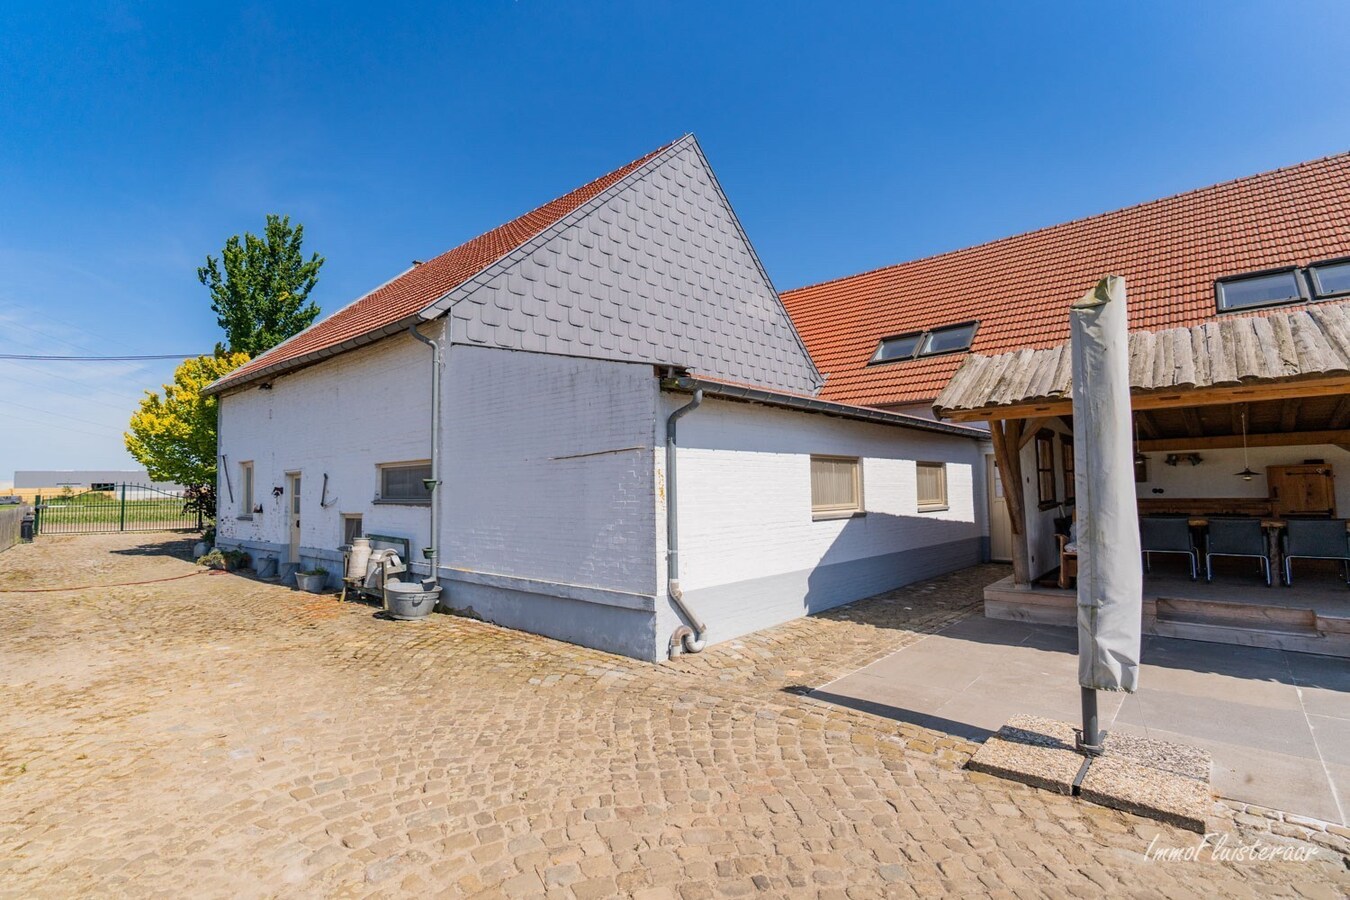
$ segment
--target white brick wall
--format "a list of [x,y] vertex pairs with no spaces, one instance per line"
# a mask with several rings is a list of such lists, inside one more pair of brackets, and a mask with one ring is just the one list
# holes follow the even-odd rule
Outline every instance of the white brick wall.
[[[651,366],[457,345],[448,349],[443,377],[444,407],[441,565],[452,604],[458,596],[513,625],[651,658],[661,655],[677,620],[665,597],[664,427],[666,416],[689,395],[662,395]],[[682,576],[685,592],[710,604],[702,609],[715,642],[910,580],[906,573],[942,571],[970,560],[936,558],[924,548],[968,547],[986,533],[980,447],[974,440],[713,399],[680,423]],[[360,513],[367,531],[407,537],[414,549],[427,544],[429,508],[376,505],[377,463],[429,458],[430,350],[406,337],[397,337],[275,380],[272,391],[249,389],[221,398],[221,442],[237,492],[239,462],[255,462],[255,496],[266,511],[246,522],[222,490],[219,530],[223,541],[266,542],[283,549],[289,541],[284,497],[271,496],[288,471],[302,471],[302,556],[335,550],[342,541],[341,513]],[[809,454],[861,455],[867,516],[848,520],[811,521]],[[915,460],[948,461],[949,510],[921,514],[916,509]],[[329,508],[318,505],[323,474],[329,474]],[[826,589],[816,574],[829,570]]]
[[445,546],[442,563],[457,568],[652,595],[656,588],[655,553],[656,508],[653,494],[652,459],[658,386],[651,366],[456,345],[450,352],[446,383]]
[[[714,641],[803,615],[808,605],[804,593],[786,581],[759,599],[755,591],[706,593],[709,588],[808,572],[816,567],[853,562],[957,542],[978,542],[987,530],[980,444],[975,440],[709,398],[679,423],[679,486],[682,587],[692,602],[699,592],[718,597],[717,607],[695,609],[709,621]],[[812,521],[809,458],[812,453],[862,457],[865,517]],[[948,462],[948,511],[918,512],[915,461]],[[677,624],[674,613],[659,603],[658,634],[665,636]],[[689,400],[688,394],[664,395],[666,413]]]
[[[366,531],[410,538],[414,549],[424,545],[429,532],[427,508],[373,504],[377,486],[377,463],[429,458],[430,384],[430,350],[401,335],[274,380],[270,392],[252,387],[220,398],[220,452],[226,456],[236,501],[231,504],[223,473],[219,479],[218,536],[227,541],[261,541],[284,545],[289,543],[288,495],[273,497],[272,488],[286,485],[286,472],[302,472],[301,548],[333,551],[342,543],[342,513],[360,513]],[[239,462],[254,461],[255,503],[261,503],[265,512],[241,522]],[[324,473],[329,475],[327,508],[319,506]]]

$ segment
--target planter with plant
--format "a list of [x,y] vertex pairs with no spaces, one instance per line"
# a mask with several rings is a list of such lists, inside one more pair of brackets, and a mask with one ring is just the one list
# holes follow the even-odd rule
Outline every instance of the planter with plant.
[[319,567],[309,570],[301,570],[296,573],[297,588],[312,593],[321,593],[326,586],[328,575],[327,570]]
[[246,552],[237,550],[223,550],[216,548],[201,556],[197,559],[197,563],[212,569],[231,571],[249,567],[251,563],[250,557]]

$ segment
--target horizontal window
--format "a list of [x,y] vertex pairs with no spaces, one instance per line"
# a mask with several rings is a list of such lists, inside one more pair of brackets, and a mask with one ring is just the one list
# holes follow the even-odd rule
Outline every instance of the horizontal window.
[[979,322],[968,322],[934,329],[889,337],[881,340],[870,362],[878,363],[951,353],[970,349]]
[[1219,310],[1226,311],[1300,302],[1308,299],[1303,279],[1297,269],[1292,268],[1285,270],[1250,274],[1216,281],[1216,297]]
[[918,462],[916,466],[917,476],[917,506],[920,511],[946,510],[949,506],[947,488],[947,471],[945,463],[929,462]]
[[408,463],[384,464],[379,467],[380,477],[380,491],[377,499],[384,501],[425,502],[431,499],[432,493],[429,484],[431,477],[431,467],[429,461]]
[[1350,258],[1311,264],[1308,269],[1312,282],[1313,291],[1320,297],[1327,297],[1350,293]]
[[861,460],[850,457],[822,456],[812,455],[810,461],[812,514],[818,516],[845,515],[862,512]]

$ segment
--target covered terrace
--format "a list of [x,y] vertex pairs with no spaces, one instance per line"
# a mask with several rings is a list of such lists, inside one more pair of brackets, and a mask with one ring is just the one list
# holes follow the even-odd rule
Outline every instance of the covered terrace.
[[[1311,304],[1301,309],[1222,317],[1193,327],[1131,333],[1130,376],[1135,429],[1136,491],[1146,544],[1168,548],[1152,555],[1145,581],[1145,630],[1159,634],[1350,657],[1350,595],[1341,561],[1301,557],[1350,555],[1344,515],[1350,511],[1350,299]],[[1073,577],[1076,561],[1072,540],[1073,470],[1070,348],[1065,345],[968,358],[933,404],[938,417],[961,422],[988,422],[1001,489],[1011,522],[1012,575],[986,590],[986,616],[1071,624],[1074,613]]]

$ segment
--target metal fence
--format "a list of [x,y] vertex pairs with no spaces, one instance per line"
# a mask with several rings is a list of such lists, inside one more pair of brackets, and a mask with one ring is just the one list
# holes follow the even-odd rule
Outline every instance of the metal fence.
[[166,491],[144,485],[122,484],[111,485],[109,490],[93,490],[37,498],[35,506],[34,535],[179,530],[188,531],[201,530],[204,523],[200,512],[190,507],[184,493]]
[[27,511],[27,507],[19,505],[0,507],[0,553],[19,543],[21,537],[21,523]]

